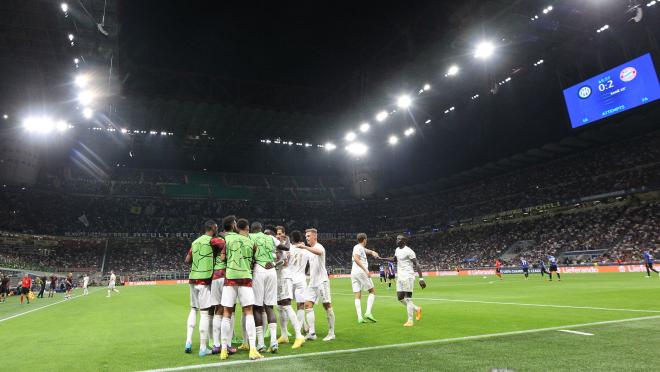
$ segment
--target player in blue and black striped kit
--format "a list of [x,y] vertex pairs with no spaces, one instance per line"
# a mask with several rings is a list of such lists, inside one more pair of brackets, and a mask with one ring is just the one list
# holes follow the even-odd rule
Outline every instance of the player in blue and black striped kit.
[[546,269],[545,263],[543,259],[540,259],[539,262],[539,267],[541,271],[540,271],[542,278],[544,275],[545,274],[550,274]]
[[647,278],[650,278],[651,274],[650,275],[651,270],[660,276],[660,272],[653,268],[654,260],[653,256],[652,256],[648,250],[647,250],[643,252],[643,256],[646,269],[647,273]]
[[557,261],[555,257],[551,255],[548,256],[548,257],[550,268],[549,276],[549,280],[552,281],[552,273],[555,272],[559,281],[561,281],[561,278],[558,269]]
[[526,280],[527,280],[529,275],[529,265],[527,261],[523,258],[521,258],[521,267],[523,271]]

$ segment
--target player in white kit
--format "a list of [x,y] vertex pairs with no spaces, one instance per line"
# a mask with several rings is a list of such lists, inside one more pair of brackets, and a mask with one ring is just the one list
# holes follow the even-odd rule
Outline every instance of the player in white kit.
[[85,274],[83,278],[83,295],[88,295],[89,293],[88,289],[89,281],[90,279],[88,274]]
[[[293,298],[293,285],[291,277],[291,269],[290,265],[294,265],[291,260],[290,250],[300,250],[291,244],[288,237],[285,234],[285,230],[283,226],[276,226],[277,253],[277,261],[276,265],[278,280],[277,294],[280,331],[281,335],[277,342],[283,344],[289,342],[289,337],[287,333],[287,319],[291,322],[296,338],[292,348],[295,349],[301,347],[305,340],[301,332],[301,324],[297,315],[291,306],[291,302]],[[293,230],[292,235],[296,237],[297,242],[302,242],[302,233]],[[303,316],[304,314],[304,301],[298,303],[303,306]]]
[[335,324],[335,317],[331,302],[331,294],[330,290],[329,279],[325,265],[326,257],[325,249],[317,240],[317,229],[311,228],[306,230],[306,238],[308,246],[303,243],[299,243],[297,247],[304,250],[309,257],[310,271],[310,281],[308,286],[305,291],[305,309],[306,319],[309,327],[309,331],[306,337],[307,340],[315,340],[317,337],[315,333],[315,316],[313,306],[316,301],[320,300],[325,308],[328,322],[328,335],[322,340],[326,341],[335,340],[334,326]]
[[[357,238],[358,244],[355,245],[352,252],[352,262],[351,278],[352,290],[355,296],[355,306],[359,323],[365,323],[364,318],[371,321],[376,322],[372,314],[372,309],[375,299],[375,290],[374,285],[368,270],[367,254],[377,259],[379,257],[377,252],[366,248],[367,242],[367,235],[364,233],[358,233]],[[362,291],[368,291],[367,308],[363,318],[361,311],[361,295]]]
[[120,293],[118,292],[120,291],[115,288],[116,284],[116,277],[113,270],[110,272],[110,277],[108,285],[107,294],[106,298],[107,297],[111,297],[111,293],[113,292]]
[[282,296],[284,298],[290,298],[296,301],[297,309],[297,319],[302,328],[304,327],[305,315],[305,292],[307,285],[305,270],[310,258],[308,252],[304,249],[299,248],[297,245],[304,245],[304,237],[300,231],[292,231],[291,236],[291,245],[289,253],[288,265],[283,271],[283,275],[285,283]]
[[412,296],[415,278],[415,271],[419,276],[419,284],[422,289],[426,288],[426,284],[416,258],[414,251],[407,246],[407,238],[402,235],[397,235],[397,246],[394,257],[384,258],[390,261],[396,260],[398,268],[396,286],[398,300],[406,307],[408,319],[404,326],[409,327],[414,325],[413,320],[413,313],[416,313],[416,319],[418,322],[421,318],[421,307],[415,305],[412,301]]

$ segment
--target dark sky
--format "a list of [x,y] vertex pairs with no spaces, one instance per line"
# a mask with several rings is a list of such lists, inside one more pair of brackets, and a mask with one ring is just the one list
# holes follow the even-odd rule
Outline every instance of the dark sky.
[[[121,60],[126,70],[130,71],[137,67],[209,74],[226,78],[252,82],[273,83],[309,88],[320,93],[318,99],[329,101],[346,96],[346,91],[350,91],[351,99],[358,97],[373,85],[381,83],[439,38],[447,28],[450,12],[461,2],[425,1],[363,1],[341,2],[329,1],[245,2],[153,1],[124,1],[120,7],[120,24]],[[340,107],[342,103],[335,100],[334,104]],[[139,73],[130,79],[140,79]]]

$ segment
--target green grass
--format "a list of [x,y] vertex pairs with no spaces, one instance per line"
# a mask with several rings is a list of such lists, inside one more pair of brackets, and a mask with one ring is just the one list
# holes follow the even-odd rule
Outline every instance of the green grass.
[[[332,280],[333,302],[337,320],[337,340],[329,343],[321,341],[308,342],[297,352],[284,345],[277,356],[267,355],[265,362],[230,365],[231,370],[247,370],[255,367],[290,371],[300,367],[307,371],[322,370],[334,371],[391,369],[420,370],[466,370],[489,371],[493,368],[506,368],[519,371],[556,370],[649,370],[660,353],[656,350],[660,342],[660,279],[645,279],[642,274],[577,274],[563,276],[564,281],[548,283],[535,276],[525,282],[521,276],[505,276],[505,280],[477,277],[429,278],[427,290],[416,289],[414,301],[423,307],[423,319],[410,329],[401,326],[406,321],[405,308],[396,301],[394,292],[376,282],[377,296],[374,313],[379,323],[357,325],[349,279]],[[184,285],[120,288],[121,294],[106,299],[102,287],[85,297],[80,297],[4,321],[7,317],[62,300],[62,294],[55,299],[39,299],[28,305],[19,305],[16,296],[0,306],[0,333],[3,343],[0,364],[5,371],[126,371],[173,367],[220,362],[217,356],[199,357],[195,354],[184,354],[185,323],[188,312],[188,287]],[[462,337],[572,325],[640,317],[657,317],[637,321],[586,326],[572,329],[595,334],[589,337],[550,330],[467,340],[448,340]],[[350,349],[407,343],[428,340],[438,341],[421,345],[379,348],[358,352]],[[328,331],[323,309],[317,307],[317,333],[322,337]],[[230,362],[247,360],[246,352],[230,357]],[[345,352],[304,357],[304,353],[319,353],[333,350]],[[574,306],[590,308],[554,307],[535,307],[530,304]],[[198,335],[194,334],[194,351],[198,348]],[[482,302],[505,302],[510,304],[495,304]]]

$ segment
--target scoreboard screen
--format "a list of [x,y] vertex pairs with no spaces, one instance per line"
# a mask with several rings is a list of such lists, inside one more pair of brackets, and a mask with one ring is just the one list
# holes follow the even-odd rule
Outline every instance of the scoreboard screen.
[[660,99],[660,86],[651,55],[648,53],[566,89],[563,92],[572,127],[576,128],[625,111]]

